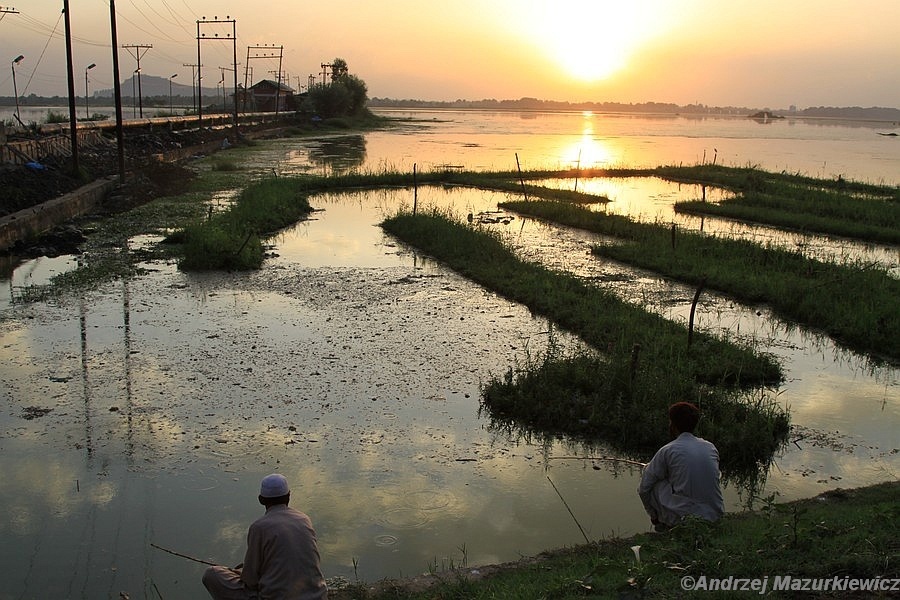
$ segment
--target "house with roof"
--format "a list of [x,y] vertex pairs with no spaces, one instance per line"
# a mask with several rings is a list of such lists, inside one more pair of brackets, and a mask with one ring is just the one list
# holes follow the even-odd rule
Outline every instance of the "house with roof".
[[283,83],[263,79],[250,87],[246,99],[246,110],[253,112],[279,112],[295,110],[294,90]]

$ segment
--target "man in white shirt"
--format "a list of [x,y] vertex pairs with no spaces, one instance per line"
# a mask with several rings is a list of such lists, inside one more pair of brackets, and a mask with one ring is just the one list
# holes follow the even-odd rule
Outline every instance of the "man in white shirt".
[[638,491],[639,495],[656,531],[662,531],[676,525],[685,515],[695,515],[709,521],[717,521],[724,513],[724,502],[719,480],[719,458],[717,449],[713,444],[692,434],[699,420],[700,413],[695,405],[680,401],[669,408],[670,433],[676,438],[661,448],[644,469]]
[[320,560],[315,532],[308,515],[288,507],[290,492],[286,478],[279,474],[272,474],[262,479],[258,501],[266,507],[266,513],[251,525],[248,533],[246,554],[242,565],[233,569],[217,566],[209,567],[203,575],[203,583],[214,600],[327,600],[327,589],[320,567]]

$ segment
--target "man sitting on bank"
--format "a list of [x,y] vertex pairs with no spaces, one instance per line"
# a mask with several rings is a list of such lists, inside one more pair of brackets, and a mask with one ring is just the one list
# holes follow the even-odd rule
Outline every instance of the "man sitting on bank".
[[674,440],[660,448],[644,469],[638,491],[639,495],[656,531],[663,531],[675,525],[685,516],[693,514],[709,521],[717,521],[724,513],[724,503],[719,481],[719,458],[717,449],[713,444],[692,434],[700,418],[699,410],[692,403],[680,402],[669,407],[669,428]]
[[290,491],[286,478],[279,474],[272,474],[262,479],[258,501],[266,507],[266,513],[250,525],[247,540],[248,545],[243,564],[233,569],[221,566],[207,568],[202,581],[214,600],[327,600],[327,588],[321,571],[315,531],[307,515],[289,507]]

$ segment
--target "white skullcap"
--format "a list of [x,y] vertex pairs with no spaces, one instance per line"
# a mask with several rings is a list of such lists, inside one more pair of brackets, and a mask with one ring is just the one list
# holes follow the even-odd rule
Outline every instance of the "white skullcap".
[[260,490],[260,496],[264,498],[273,498],[288,495],[290,491],[286,478],[280,474],[271,474],[262,479]]

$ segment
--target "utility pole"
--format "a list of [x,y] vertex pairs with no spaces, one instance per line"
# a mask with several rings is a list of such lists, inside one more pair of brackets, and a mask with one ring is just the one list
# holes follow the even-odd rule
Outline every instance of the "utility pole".
[[67,79],[69,99],[69,113],[72,165],[73,174],[77,177],[79,176],[78,143],[76,109],[75,100],[75,90],[71,36],[71,30],[69,0],[64,0],[65,30],[67,65]]
[[19,14],[19,10],[18,12],[14,7],[6,7],[0,6],[0,14]]
[[116,131],[118,155],[119,183],[124,185],[125,179],[124,139],[123,132],[123,121],[121,95],[121,88],[118,57],[118,49],[116,19],[115,0],[110,0],[111,45],[112,52],[113,77],[116,115]]
[[[231,40],[233,47],[233,66],[235,95],[237,91],[237,61],[236,38],[236,20],[226,15],[225,19],[221,20],[216,16],[211,20],[204,19],[196,21],[197,25],[198,58],[197,62],[198,68],[198,87],[200,92],[198,106],[198,125],[202,125],[202,88],[199,82],[202,81],[202,77],[199,65],[202,65],[201,50],[201,41],[206,40]],[[229,24],[233,27],[230,33],[226,31],[222,37],[217,33],[211,38],[201,31],[201,25],[220,24]],[[236,130],[238,121],[237,104],[237,98],[235,96],[233,119],[233,125]]]
[[[197,73],[197,69],[201,65],[195,64],[191,64],[183,63],[184,67],[192,67],[192,94],[193,108],[196,113],[197,110],[197,91],[195,85]],[[196,83],[199,85],[199,82]]]
[[328,70],[332,68],[333,64],[323,63],[319,66],[322,68],[322,86],[326,85],[326,77],[328,74]]
[[[283,45],[276,46],[262,45],[248,46],[247,55],[247,61],[245,65],[244,100],[244,111],[246,111],[246,103],[248,91],[248,73],[252,76],[252,71],[250,65],[250,59],[272,59],[277,57],[279,61],[279,71],[283,55]],[[278,91],[276,91],[276,104],[278,100]]]
[[[225,71],[231,71],[235,70],[229,67],[225,67],[219,66],[220,72],[220,83],[222,84],[223,96],[223,113],[226,109],[226,101],[227,99],[225,83]],[[237,90],[235,87],[234,94],[234,101],[237,102]]]
[[136,72],[138,77],[138,87],[137,91],[140,117],[143,118],[142,105],[141,72],[140,60],[145,55],[148,50],[153,48],[152,44],[145,44],[141,45],[122,45],[136,60],[137,64]]

